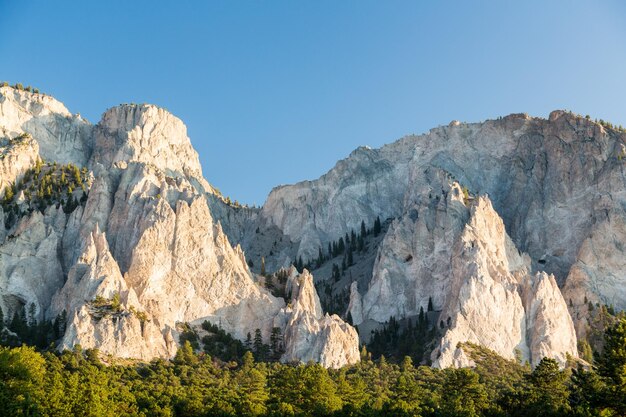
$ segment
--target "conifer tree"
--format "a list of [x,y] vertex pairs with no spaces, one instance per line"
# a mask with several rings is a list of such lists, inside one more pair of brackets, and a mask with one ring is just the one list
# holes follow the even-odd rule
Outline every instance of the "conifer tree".
[[380,235],[381,229],[381,223],[380,218],[378,215],[374,223],[374,236],[378,236],[379,233]]
[[253,350],[256,359],[261,361],[264,360],[263,353],[263,342],[261,330],[257,328],[255,332],[253,343]]
[[623,318],[612,326],[607,329],[604,336],[605,344],[603,352],[598,359],[598,371],[601,376],[609,378],[616,384],[623,386],[623,392],[626,396],[626,318]]
[[343,254],[345,250],[345,246],[344,239],[341,237],[338,242],[337,249],[339,254]]
[[244,345],[247,350],[252,350],[253,347],[252,342],[251,334],[249,331],[246,336],[246,341],[245,339]]

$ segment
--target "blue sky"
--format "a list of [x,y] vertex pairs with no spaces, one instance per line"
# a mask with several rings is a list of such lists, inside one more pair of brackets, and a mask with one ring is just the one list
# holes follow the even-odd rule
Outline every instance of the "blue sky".
[[65,2],[0,0],[0,80],[31,84],[63,101],[69,109],[96,123],[106,108],[125,102],[149,102],[165,107],[186,123],[193,144],[199,153],[205,177],[225,194],[243,202],[261,204],[273,186],[319,177],[358,145],[382,146],[407,134],[420,133],[451,120],[478,121],[518,111],[545,117],[552,109],[563,108],[626,125],[626,7],[618,1],[440,1],[436,2],[400,1],[141,1]]

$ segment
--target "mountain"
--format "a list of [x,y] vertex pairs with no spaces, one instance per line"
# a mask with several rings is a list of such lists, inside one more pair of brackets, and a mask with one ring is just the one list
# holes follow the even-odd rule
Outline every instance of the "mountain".
[[378,330],[395,321],[427,320],[432,336],[422,360],[440,367],[473,365],[462,346],[465,341],[488,347],[506,358],[525,360],[536,366],[545,355],[561,362],[578,355],[577,342],[587,338],[594,325],[594,313],[600,305],[626,309],[626,175],[626,133],[569,112],[554,111],[547,120],[518,114],[474,124],[455,122],[418,136],[408,136],[379,149],[358,148],[319,179],[273,189],[262,208],[243,207],[224,197],[203,177],[198,158],[179,119],[157,106],[128,104],[108,109],[96,126],[68,112],[62,104],[48,96],[2,86],[0,94],[0,192],[3,197],[0,232],[0,305],[6,317],[31,315],[33,319],[63,322],[59,343],[61,348],[94,347],[116,356],[144,359],[172,356],[185,329],[198,329],[205,319],[243,342],[259,331],[264,342],[272,345],[279,334],[283,362],[315,360],[330,368],[359,361],[359,343],[367,343]]
[[[258,284],[259,277],[250,272],[240,246],[232,247],[219,221],[214,220],[208,205],[215,204],[216,190],[203,178],[197,154],[193,149],[181,121],[164,110],[150,105],[122,105],[106,111],[97,126],[69,113],[61,103],[47,96],[5,87],[0,90],[0,124],[3,128],[2,146],[3,224],[0,229],[0,306],[7,318],[26,310],[36,321],[67,317],[59,343],[61,348],[71,348],[77,344],[116,356],[143,359],[172,356],[176,351],[182,324],[208,321],[242,340],[259,330],[267,344],[275,328],[284,339],[285,361],[317,361],[326,366],[338,367],[359,361],[357,332],[336,316],[324,316],[314,303],[299,300],[317,300],[317,294],[309,284],[294,293],[289,305]],[[301,341],[315,339],[315,343],[307,344]]]
[[[432,361],[443,366],[463,362],[462,352],[456,352],[456,342],[471,341],[488,347],[508,358],[519,356],[535,364],[544,356],[557,357],[562,364],[567,356],[576,356],[576,339],[585,339],[596,321],[591,311],[603,305],[622,310],[626,307],[626,257],[624,251],[626,216],[626,136],[623,131],[565,111],[553,111],[547,120],[518,113],[495,120],[469,124],[456,121],[418,136],[408,136],[379,149],[360,147],[320,178],[274,189],[252,225],[262,233],[248,235],[241,243],[246,253],[264,255],[266,264],[278,267],[300,257],[312,263],[327,251],[327,244],[375,222],[376,217],[390,222],[383,239],[374,243],[375,261],[365,257],[363,263],[346,269],[354,279],[341,279],[331,290],[332,297],[341,296],[364,341],[369,338],[369,330],[390,319],[414,318],[433,305],[428,318],[438,324],[440,341],[433,350]],[[331,282],[329,268],[322,267],[312,273],[323,282]],[[262,236],[269,234],[280,242],[269,254]]]

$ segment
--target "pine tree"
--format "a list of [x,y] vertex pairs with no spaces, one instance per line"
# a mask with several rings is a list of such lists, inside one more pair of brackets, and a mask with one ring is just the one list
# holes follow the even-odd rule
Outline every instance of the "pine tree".
[[626,389],[626,385],[621,381],[626,381],[626,318],[623,318],[612,326],[607,329],[604,336],[605,344],[603,352],[598,359],[598,371],[601,376],[609,378],[617,385],[624,384]]
[[36,313],[36,308],[35,304],[31,302],[29,305],[28,314],[28,327],[33,328],[37,326]]
[[283,353],[284,353],[283,338],[280,327],[273,327],[270,337],[270,351],[272,360],[279,360]]
[[340,280],[341,274],[339,268],[339,267],[337,264],[333,263],[332,272],[332,278],[333,278],[335,282],[338,282]]
[[379,233],[380,235],[381,229],[381,223],[380,218],[378,215],[374,223],[374,236],[378,236]]
[[24,340],[28,334],[28,323],[26,317],[25,309],[23,306],[19,311],[15,311],[12,319],[8,326],[9,330],[16,334],[20,341],[25,341]]
[[301,255],[298,259],[296,269],[300,272],[302,272],[304,268],[304,265],[303,260]]
[[246,336],[246,339],[244,343],[245,348],[249,351],[253,348],[251,335],[249,331]]
[[236,391],[237,393],[235,403],[235,408],[238,415],[252,416],[265,414],[267,410],[266,403],[269,398],[269,394],[266,387],[267,383],[265,372],[255,366],[253,355],[249,352],[245,352],[243,359],[243,363],[239,370],[235,373]]
[[14,192],[13,187],[12,185],[6,187],[5,192],[4,199],[4,203],[5,205],[10,204],[14,197]]
[[254,339],[253,344],[253,351],[257,360],[262,361],[265,359],[263,353],[263,342],[261,330],[257,328],[255,331]]
[[[483,384],[480,383],[478,374],[468,369],[451,369],[447,372],[443,386],[441,402],[443,415],[460,415],[475,416],[482,415],[482,410],[486,409],[489,404],[487,393]],[[538,414],[528,414],[532,416]]]
[[122,309],[120,297],[120,293],[119,292],[115,292],[112,298],[110,303],[111,309],[115,312],[120,312]]
[[568,378],[565,372],[560,370],[559,364],[556,360],[549,358],[543,358],[529,377],[533,387],[531,394],[529,409],[532,415],[565,415],[569,411],[567,382]]
[[360,237],[363,238],[367,235],[366,227],[365,224],[364,220],[362,220],[361,225]]

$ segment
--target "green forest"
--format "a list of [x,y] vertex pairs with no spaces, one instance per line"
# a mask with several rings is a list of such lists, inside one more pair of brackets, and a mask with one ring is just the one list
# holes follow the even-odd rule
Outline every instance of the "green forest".
[[534,370],[525,364],[505,359],[482,347],[465,343],[464,349],[476,363],[475,368],[438,370],[425,366],[415,366],[408,356],[398,363],[392,363],[382,356],[375,360],[364,348],[360,364],[336,370],[328,370],[316,364],[297,365],[255,361],[253,353],[247,350],[239,360],[225,362],[206,353],[198,354],[187,339],[172,360],[156,359],[149,363],[112,361],[105,363],[97,350],[82,350],[78,345],[72,350],[59,353],[54,350],[40,351],[28,346],[0,347],[0,415],[7,416],[352,416],[626,416],[626,319],[622,318],[604,332],[604,352],[595,355],[593,366],[573,361],[563,371],[553,359],[543,359]]

